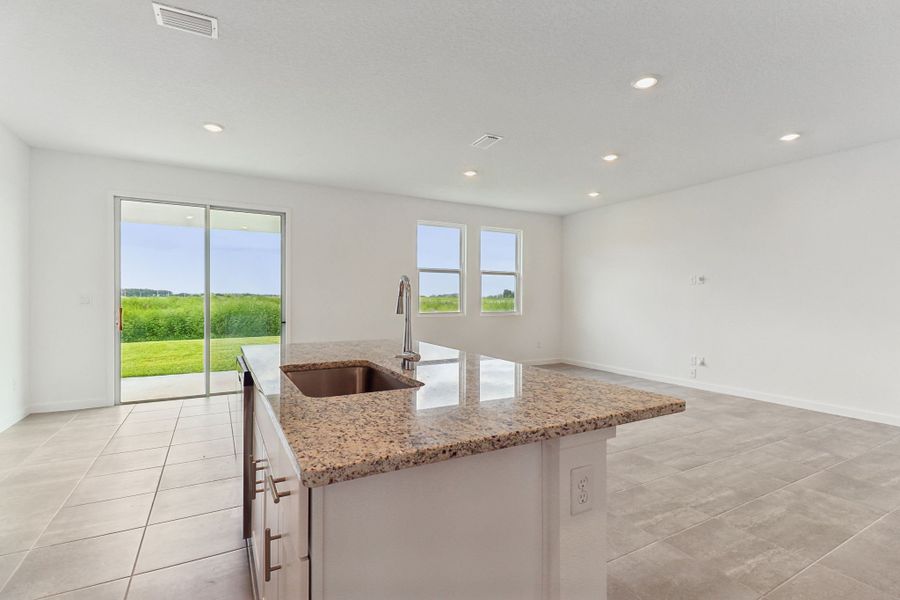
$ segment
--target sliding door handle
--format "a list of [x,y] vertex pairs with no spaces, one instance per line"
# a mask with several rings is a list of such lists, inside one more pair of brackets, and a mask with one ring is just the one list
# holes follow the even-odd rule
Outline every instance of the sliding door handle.
[[120,306],[118,312],[118,331],[121,332],[123,331],[123,308],[124,307]]

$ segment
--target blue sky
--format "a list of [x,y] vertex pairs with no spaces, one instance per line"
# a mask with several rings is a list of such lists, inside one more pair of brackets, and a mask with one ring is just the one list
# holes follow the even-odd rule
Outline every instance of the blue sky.
[[[418,225],[417,259],[419,268],[457,269],[459,265],[460,230],[455,228],[424,225]],[[480,247],[481,262],[469,260],[469,268],[497,271],[515,271],[516,257],[516,234],[507,232],[482,231]],[[420,294],[429,295],[458,293],[458,277],[450,274],[423,274],[420,284]],[[515,277],[485,276],[482,280],[482,295],[497,295],[505,289],[515,289]]]
[[[144,288],[170,290],[175,293],[201,294],[204,290],[204,228],[122,222],[121,231],[121,288]],[[237,230],[214,230],[210,233],[211,292],[216,293],[245,293],[275,295],[280,294],[280,234]]]

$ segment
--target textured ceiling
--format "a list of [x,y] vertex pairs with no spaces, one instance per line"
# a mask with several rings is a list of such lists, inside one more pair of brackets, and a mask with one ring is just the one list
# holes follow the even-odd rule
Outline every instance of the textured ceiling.
[[[0,119],[31,145],[532,211],[567,213],[900,136],[899,2],[895,0],[758,0],[751,2],[712,0],[453,0],[449,1],[385,0],[172,0],[172,4],[219,17],[219,40],[211,40],[156,26],[150,0],[4,0],[0,37]],[[628,83],[643,73],[660,73],[663,83],[646,93],[633,90]],[[468,145],[486,131],[506,138],[488,151]],[[215,136],[200,128],[205,120],[224,123],[226,132]],[[776,139],[790,129],[805,132],[799,141],[786,145]],[[599,160],[608,151],[622,154],[615,164]],[[474,167],[480,175],[469,180],[460,173]],[[585,195],[594,188],[604,194],[597,200]]]

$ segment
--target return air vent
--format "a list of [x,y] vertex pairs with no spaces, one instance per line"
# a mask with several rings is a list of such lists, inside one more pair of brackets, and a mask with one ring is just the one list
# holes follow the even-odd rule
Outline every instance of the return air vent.
[[154,2],[152,3],[157,24],[162,26],[203,36],[208,38],[217,39],[218,35],[216,18],[186,10],[168,6]]
[[483,149],[487,149],[503,139],[502,136],[497,135],[493,134],[485,134],[470,144],[476,148]]

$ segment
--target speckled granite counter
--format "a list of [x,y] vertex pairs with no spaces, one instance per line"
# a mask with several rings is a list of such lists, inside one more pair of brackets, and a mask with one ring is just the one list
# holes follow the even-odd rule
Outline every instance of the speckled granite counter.
[[684,401],[653,393],[568,376],[561,373],[420,342],[416,345],[423,358],[415,371],[403,371],[396,355],[401,345],[396,339],[287,345],[280,360],[287,370],[317,367],[325,363],[367,361],[378,367],[425,384],[417,388],[322,398],[305,397],[277,368],[278,346],[245,346],[244,354],[256,380],[278,416],[286,438],[295,453],[303,485],[313,487],[603,428],[683,411]]

